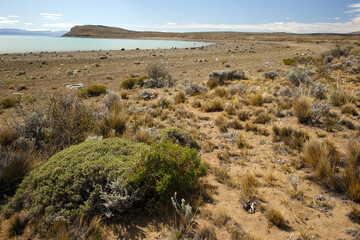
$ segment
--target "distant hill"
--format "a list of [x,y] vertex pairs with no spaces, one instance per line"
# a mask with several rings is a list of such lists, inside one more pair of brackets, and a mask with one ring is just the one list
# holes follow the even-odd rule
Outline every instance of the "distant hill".
[[360,31],[355,31],[357,32],[352,32],[348,34],[355,35],[360,35]]
[[0,29],[0,35],[18,35],[37,36],[61,36],[67,32],[65,31],[58,31],[54,32],[50,31],[30,31],[21,29],[9,28],[2,28],[4,29]]
[[208,41],[220,41],[232,39],[240,40],[253,39],[257,39],[267,41],[267,40],[271,41],[275,40],[278,41],[295,40],[300,37],[307,36],[313,40],[321,40],[325,36],[333,36],[336,38],[347,38],[351,36],[357,38],[357,34],[339,34],[323,33],[319,34],[315,33],[311,34],[297,34],[280,32],[268,33],[244,32],[230,32],[232,31],[224,32],[189,32],[183,33],[165,32],[143,31],[133,31],[121,28],[112,27],[97,25],[85,25],[81,26],[75,26],[67,33],[62,36],[65,37],[94,38],[132,39],[158,39],[181,40]]

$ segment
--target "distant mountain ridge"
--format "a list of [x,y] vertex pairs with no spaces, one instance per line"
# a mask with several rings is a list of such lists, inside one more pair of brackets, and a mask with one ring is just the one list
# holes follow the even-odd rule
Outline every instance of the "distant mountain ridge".
[[181,40],[197,40],[212,41],[234,39],[243,39],[258,38],[264,40],[269,39],[286,40],[290,38],[294,39],[301,35],[317,36],[320,38],[325,35],[333,35],[345,37],[351,36],[356,37],[357,32],[347,34],[325,33],[317,33],[301,34],[278,32],[269,32],[265,33],[255,32],[242,32],[230,31],[224,32],[220,31],[204,32],[187,32],[183,33],[177,32],[167,32],[145,31],[133,31],[121,28],[98,25],[83,25],[81,26],[75,26],[67,33],[62,36],[65,37],[94,38],[128,39],[158,39]]
[[0,35],[16,35],[35,36],[61,36],[67,32],[65,31],[53,31],[55,32],[49,31],[30,31],[21,29],[11,28],[4,28],[0,29]]

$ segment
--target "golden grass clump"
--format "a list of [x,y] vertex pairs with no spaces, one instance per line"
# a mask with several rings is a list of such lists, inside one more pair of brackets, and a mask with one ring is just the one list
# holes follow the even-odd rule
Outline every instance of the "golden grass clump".
[[360,200],[360,167],[359,169],[360,163],[360,143],[358,139],[354,139],[350,140],[347,146],[346,157],[346,162],[344,179],[344,183],[347,194],[353,201],[359,202]]
[[221,99],[220,98],[216,98],[216,99],[207,102],[202,105],[202,109],[206,112],[214,112],[223,111],[224,109],[224,107]]
[[216,230],[214,226],[210,225],[204,225],[202,226],[196,230],[197,235],[198,239],[211,240],[215,240],[216,238]]
[[265,211],[265,217],[272,223],[276,226],[280,228],[284,228],[287,227],[287,224],[283,213],[280,211],[274,208],[270,208],[270,209]]
[[244,110],[240,111],[239,111],[237,115],[239,120],[244,121],[248,120],[250,116],[249,117],[249,112]]
[[224,167],[219,167],[221,168],[215,167],[214,170],[215,179],[219,182],[221,183],[225,183],[230,179],[230,175],[229,177],[228,172],[226,168]]
[[356,107],[356,105],[352,103],[347,103],[341,107],[341,112],[344,114],[350,114],[356,116],[358,115]]
[[304,123],[305,124],[310,122],[312,118],[311,111],[312,105],[313,107],[312,99],[308,97],[304,96],[300,96],[295,102],[293,106],[294,112],[300,123]]
[[340,154],[337,150],[333,142],[327,139],[323,141],[315,140],[311,140],[305,143],[303,150],[303,156],[304,162],[307,166],[311,166],[316,170],[316,174],[319,180],[323,182],[333,189],[339,189],[339,181],[335,173],[336,172],[336,168],[340,160]]
[[304,143],[310,139],[310,137],[308,133],[301,130],[297,130],[290,127],[280,127],[276,125],[273,126],[274,138],[273,136],[274,142],[276,142],[283,141],[286,145],[293,149],[300,150],[302,150]]
[[257,93],[252,95],[249,100],[249,103],[254,106],[261,106],[263,103],[264,102],[263,95],[261,92],[257,92]]
[[267,123],[267,122],[271,121],[271,117],[269,113],[265,112],[260,112],[262,113],[259,113],[254,122],[256,123],[263,124]]
[[127,99],[128,97],[128,92],[125,90],[124,90],[120,92],[120,95],[121,99]]
[[126,128],[126,124],[128,119],[127,115],[124,110],[121,104],[117,102],[118,103],[113,104],[113,105],[108,114],[104,119],[104,123],[106,132],[108,132],[108,133],[113,129],[117,135],[120,135],[125,132]]
[[207,86],[211,89],[212,89],[218,86],[219,84],[219,79],[217,78],[210,78],[206,83]]
[[228,123],[228,122],[225,116],[221,115],[219,115],[217,119],[215,121],[215,125],[218,126],[219,130],[222,132],[223,132],[227,131]]
[[6,223],[2,230],[2,236],[8,239],[14,238],[18,239],[17,238],[22,235],[26,226],[28,220],[26,217],[24,212],[20,212],[12,215],[8,221]]
[[226,224],[230,219],[231,221],[231,218],[227,210],[223,208],[218,212],[218,213],[215,218],[214,221],[215,219],[215,224],[216,226],[221,227],[225,225],[226,225]]
[[242,148],[249,147],[249,145],[246,141],[243,134],[241,133],[239,133],[237,143],[238,148]]
[[184,92],[183,91],[179,91],[175,96],[174,99],[176,103],[184,103],[186,100],[186,96]]
[[227,98],[229,96],[229,92],[227,88],[223,87],[216,87],[214,92],[215,96],[217,96],[223,98]]
[[356,100],[356,96],[353,92],[337,87],[339,88],[334,89],[330,94],[330,100],[332,104],[338,107],[340,107],[348,103],[354,103]]
[[10,145],[13,141],[15,137],[15,130],[10,128],[11,127],[2,127],[0,130],[0,145],[5,146],[6,146]]

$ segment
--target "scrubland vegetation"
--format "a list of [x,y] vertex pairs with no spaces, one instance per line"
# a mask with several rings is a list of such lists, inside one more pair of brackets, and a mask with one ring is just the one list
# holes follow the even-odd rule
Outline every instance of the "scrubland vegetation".
[[[46,102],[46,106],[28,108],[24,98],[5,97],[0,101],[3,111],[14,110],[11,118],[7,118],[1,126],[0,137],[1,150],[0,172],[1,238],[76,239],[150,238],[155,237],[131,233],[155,221],[161,224],[156,237],[162,239],[282,239],[288,237],[300,239],[321,239],[333,234],[344,237],[360,233],[355,228],[360,221],[360,190],[359,71],[359,53],[348,46],[337,46],[329,51],[309,57],[304,56],[284,59],[282,69],[261,69],[252,75],[244,69],[211,70],[202,82],[184,81],[173,77],[163,63],[152,63],[143,69],[146,75],[130,77],[119,82],[116,89],[110,89],[101,84],[91,85],[68,94],[53,95]],[[344,229],[350,231],[327,229],[327,224],[333,228],[341,221],[346,221]]]

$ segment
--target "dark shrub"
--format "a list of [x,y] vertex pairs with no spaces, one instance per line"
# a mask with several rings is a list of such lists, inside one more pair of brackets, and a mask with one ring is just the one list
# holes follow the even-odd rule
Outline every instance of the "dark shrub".
[[87,141],[76,146],[72,146],[56,154],[45,163],[31,172],[23,181],[18,188],[14,197],[10,199],[8,204],[2,209],[6,216],[10,216],[13,213],[23,208],[28,210],[29,217],[44,216],[47,223],[52,223],[57,220],[64,220],[68,222],[72,220],[79,214],[93,214],[100,211],[99,207],[100,197],[100,189],[104,187],[113,180],[118,178],[125,179],[130,176],[130,170],[139,160],[141,154],[147,150],[146,145],[119,138],[110,138],[105,140],[95,141]]
[[152,193],[162,201],[169,201],[170,198],[175,192],[182,193],[187,189],[195,184],[196,179],[205,175],[206,173],[206,167],[201,162],[201,160],[198,156],[197,150],[188,148],[184,148],[176,144],[169,142],[164,142],[152,146],[150,151],[143,156],[134,173],[133,178],[134,182],[143,187],[148,193]]
[[199,149],[200,148],[198,144],[190,134],[186,131],[182,129],[175,126],[176,127],[171,127],[162,129],[160,132],[158,137],[162,142],[171,140],[174,143],[184,147],[186,146],[187,147]]
[[10,97],[7,97],[3,98],[0,102],[0,104],[4,109],[13,107],[19,104],[20,100],[21,99],[18,99]]

